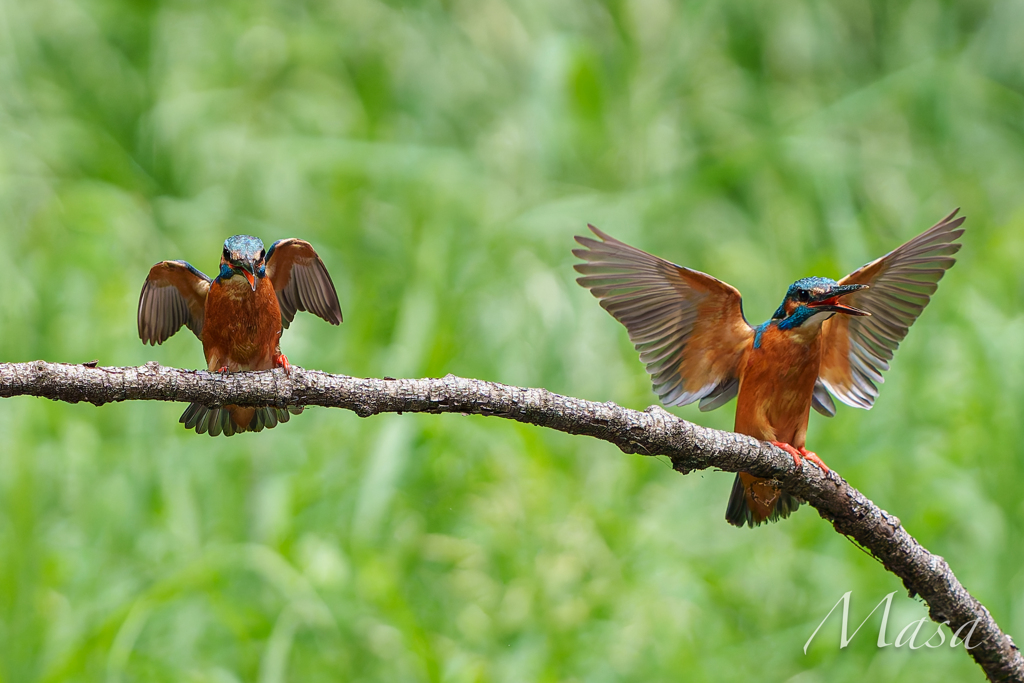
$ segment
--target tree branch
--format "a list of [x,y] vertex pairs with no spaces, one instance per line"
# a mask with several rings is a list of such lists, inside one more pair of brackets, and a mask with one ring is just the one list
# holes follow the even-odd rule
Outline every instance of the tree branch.
[[28,395],[69,402],[87,401],[96,405],[123,400],[158,400],[202,403],[208,405],[310,405],[350,409],[361,417],[390,412],[463,413],[495,416],[609,441],[627,453],[668,456],[681,474],[712,467],[731,472],[742,471],[777,480],[784,489],[806,501],[841,534],[847,535],[878,558],[889,571],[900,577],[912,596],[919,595],[928,603],[931,620],[947,624],[955,632],[966,624],[976,622],[969,652],[991,681],[1024,681],[1024,659],[1010,637],[1003,633],[986,608],[961,585],[944,559],[925,550],[902,526],[899,519],[879,508],[835,473],[829,478],[812,464],[796,469],[792,457],[772,445],[746,436],[705,428],[678,418],[654,405],[642,413],[609,403],[599,403],[558,395],[543,389],[521,388],[449,375],[440,379],[361,379],[293,367],[290,377],[280,370],[222,375],[163,367],[154,362],[138,367],[95,367],[37,362],[0,364],[0,398]]

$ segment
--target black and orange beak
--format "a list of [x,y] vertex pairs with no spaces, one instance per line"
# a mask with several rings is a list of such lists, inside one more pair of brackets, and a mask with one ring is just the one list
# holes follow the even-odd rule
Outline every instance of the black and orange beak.
[[249,282],[253,291],[255,291],[256,287],[255,265],[251,261],[245,260],[241,262],[242,269],[242,273]]
[[870,316],[869,312],[839,302],[840,298],[858,291],[868,288],[868,285],[858,284],[852,284],[850,285],[839,285],[831,289],[828,297],[821,300],[807,303],[808,307],[822,310],[826,310],[849,315],[860,316]]

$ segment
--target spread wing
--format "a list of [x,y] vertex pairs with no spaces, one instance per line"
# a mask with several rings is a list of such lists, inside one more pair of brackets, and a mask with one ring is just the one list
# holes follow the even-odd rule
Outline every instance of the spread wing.
[[137,316],[139,335],[143,342],[155,345],[163,342],[185,325],[201,340],[206,299],[211,279],[185,261],[162,261],[152,267],[141,292]]
[[701,399],[701,410],[716,409],[735,396],[738,389],[737,369],[740,361],[753,336],[753,330],[743,317],[740,293],[733,287],[706,274],[676,265],[618,241],[592,226],[588,226],[601,241],[586,237],[574,238],[583,247],[572,252],[586,263],[574,265],[582,276],[577,281],[599,299],[601,306],[625,326],[651,377],[655,391],[665,405],[685,405]]
[[283,325],[286,329],[294,318],[296,311],[308,311],[336,326],[342,322],[342,314],[335,288],[323,262],[308,242],[294,238],[281,240],[272,244],[265,257],[267,275],[273,284],[280,306]]
[[891,252],[844,277],[839,284],[867,284],[870,288],[845,296],[843,302],[871,313],[864,317],[837,315],[824,322],[823,354],[819,379],[836,398],[850,406],[869,409],[878,393],[876,384],[884,381],[881,373],[889,368],[888,362],[936,290],[938,282],[955,262],[953,256],[962,246],[954,240],[962,236],[965,217],[955,218],[958,208],[933,227]]

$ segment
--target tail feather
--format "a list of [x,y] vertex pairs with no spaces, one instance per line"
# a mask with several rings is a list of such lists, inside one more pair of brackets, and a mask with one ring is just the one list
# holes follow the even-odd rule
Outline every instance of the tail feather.
[[192,403],[186,409],[183,413],[179,421],[184,424],[186,429],[194,429],[198,421],[202,416],[206,408],[200,404]]
[[232,436],[239,431],[238,427],[232,418],[230,411],[222,408],[220,419],[224,436]]
[[[214,411],[207,409],[201,412],[197,419],[197,422],[195,426],[195,431],[200,434],[209,432],[211,419]],[[212,431],[210,435],[213,435]]]
[[260,432],[265,428],[266,421],[264,416],[268,409],[258,409],[254,411],[248,427],[249,431]]
[[[275,427],[280,423],[288,422],[291,416],[303,412],[303,406],[289,406],[285,409],[271,406],[252,408],[240,408],[236,406],[226,406],[211,408],[193,402],[185,410],[178,421],[188,429],[193,429],[200,434],[207,433],[211,436],[229,436],[246,431],[257,432]],[[240,412],[245,418],[250,410],[253,415],[241,426],[235,419]]]
[[735,478],[726,513],[726,520],[731,524],[738,527],[746,526],[753,527],[766,522],[774,522],[787,517],[799,507],[801,500],[767,483],[769,481],[741,471]]
[[223,411],[219,408],[214,408],[209,410],[209,416],[208,433],[212,436],[219,436],[223,431],[223,422],[221,418],[221,414]]

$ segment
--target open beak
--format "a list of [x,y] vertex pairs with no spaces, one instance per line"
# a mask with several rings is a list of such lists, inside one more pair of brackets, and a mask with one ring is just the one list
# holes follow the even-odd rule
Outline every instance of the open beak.
[[840,285],[832,289],[828,298],[819,301],[807,303],[807,307],[858,316],[870,316],[869,312],[839,302],[840,298],[860,290],[868,288],[868,285],[858,284],[852,285]]
[[247,261],[243,261],[242,266],[242,272],[244,276],[249,282],[253,291],[256,289],[256,279],[254,271],[254,263]]

